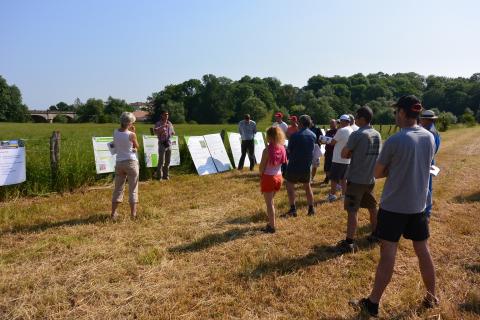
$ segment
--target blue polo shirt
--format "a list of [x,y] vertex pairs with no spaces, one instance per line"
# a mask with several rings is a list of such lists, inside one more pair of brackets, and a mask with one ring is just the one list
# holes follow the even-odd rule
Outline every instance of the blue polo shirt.
[[293,134],[290,138],[288,142],[288,160],[287,171],[297,173],[302,173],[309,172],[312,164],[313,156],[314,145],[316,141],[316,136],[311,130],[307,129],[301,129],[301,130]]

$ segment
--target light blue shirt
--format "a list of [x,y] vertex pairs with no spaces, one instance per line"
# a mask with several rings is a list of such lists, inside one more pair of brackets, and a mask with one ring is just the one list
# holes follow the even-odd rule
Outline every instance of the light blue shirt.
[[246,120],[243,120],[239,122],[239,131],[242,140],[254,140],[255,135],[257,131],[255,122],[251,120],[247,122]]

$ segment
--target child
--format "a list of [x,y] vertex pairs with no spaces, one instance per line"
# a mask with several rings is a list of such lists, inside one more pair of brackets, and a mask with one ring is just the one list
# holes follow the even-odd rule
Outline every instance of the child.
[[276,192],[280,190],[283,180],[281,172],[281,165],[287,162],[287,158],[284,145],[285,141],[285,135],[279,127],[270,127],[267,131],[267,138],[268,146],[263,151],[259,169],[261,176],[261,191],[264,196],[267,209],[268,219],[268,223],[262,231],[269,233],[275,233],[275,210],[273,202],[273,198]]

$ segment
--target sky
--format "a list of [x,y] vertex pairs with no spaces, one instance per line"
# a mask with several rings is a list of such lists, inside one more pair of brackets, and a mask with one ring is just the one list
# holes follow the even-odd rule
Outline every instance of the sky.
[[20,88],[24,101],[30,109],[44,109],[61,101],[72,103],[78,97],[83,102],[92,97],[106,100],[110,96],[124,99],[128,102],[143,101],[154,92],[160,91],[167,85],[212,74],[237,80],[245,75],[278,78],[281,82],[303,87],[311,76],[321,74],[326,76],[377,73],[416,72],[423,75],[431,74],[452,77],[469,77],[480,70],[480,0],[445,0],[329,0],[149,0],[0,0],[0,75]]

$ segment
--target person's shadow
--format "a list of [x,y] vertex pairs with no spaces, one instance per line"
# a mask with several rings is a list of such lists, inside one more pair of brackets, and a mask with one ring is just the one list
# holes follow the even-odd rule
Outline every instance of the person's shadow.
[[17,225],[10,228],[6,228],[0,231],[0,233],[4,234],[11,233],[13,234],[18,233],[32,233],[39,232],[54,228],[73,226],[90,224],[103,223],[109,220],[109,215],[95,214],[85,217],[81,218],[77,218],[66,220],[54,222],[42,222],[38,224],[30,225]]
[[[275,273],[283,275],[293,273],[301,269],[326,261],[333,259],[344,254],[346,254],[337,250],[336,245],[327,245],[323,244],[313,246],[311,252],[304,256],[291,258],[285,258],[275,261],[263,262],[259,264],[252,270],[244,272],[239,276],[250,278],[261,278],[266,275],[271,273]],[[369,243],[366,239],[362,239],[357,242],[358,250],[365,250],[373,247],[374,245]]]
[[169,252],[176,253],[181,253],[196,252],[204,250],[219,244],[228,242],[233,241],[237,239],[243,238],[247,236],[256,234],[260,229],[259,227],[253,228],[248,227],[244,228],[235,228],[221,233],[217,233],[209,234],[191,243],[184,244],[173,247],[168,249]]

